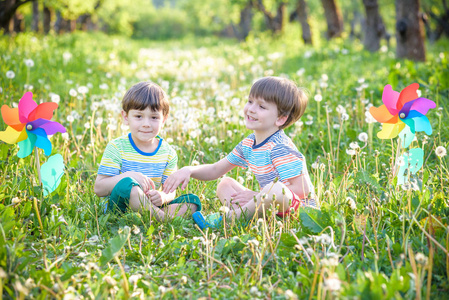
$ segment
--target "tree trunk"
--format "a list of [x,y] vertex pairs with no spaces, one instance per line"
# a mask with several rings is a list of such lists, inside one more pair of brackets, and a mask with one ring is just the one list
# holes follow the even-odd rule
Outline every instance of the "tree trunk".
[[17,8],[26,3],[31,1],[33,0],[22,0],[24,1],[16,0],[2,0],[4,1],[0,1],[0,29],[4,29],[6,33],[11,32],[13,32],[14,28],[14,16],[16,12]]
[[239,31],[238,39],[241,40],[245,40],[249,34],[251,30],[252,26],[252,20],[253,16],[252,7],[251,1],[249,1],[240,14]]
[[43,13],[43,25],[44,33],[47,34],[50,32],[51,24],[51,10],[46,6],[44,6]]
[[343,22],[342,18],[341,13],[336,4],[335,0],[321,0],[324,10],[328,28],[327,33],[327,38],[329,39],[340,36],[343,31]]
[[363,0],[364,8],[365,6],[366,16],[365,33],[363,42],[365,49],[371,52],[376,52],[380,47],[380,41],[381,37],[385,35],[385,27],[383,23],[382,19],[379,13],[379,9],[377,0]]
[[32,6],[32,30],[35,32],[39,32],[39,4],[37,1],[33,1]]
[[307,6],[305,0],[298,0],[297,6],[296,10],[298,15],[299,21],[301,25],[302,31],[302,38],[305,44],[312,44],[312,39],[311,30],[309,25],[308,20]]
[[284,25],[284,17],[286,9],[286,2],[282,1],[278,6],[276,15],[274,16],[271,12],[267,11],[264,5],[262,0],[256,0],[258,1],[254,1],[253,5],[260,11],[264,14],[267,25],[269,29],[273,34],[277,33],[282,32]]
[[422,19],[419,12],[419,0],[396,0],[396,30],[397,48],[396,52],[397,58],[405,58],[418,61],[425,61],[425,50],[422,25]]

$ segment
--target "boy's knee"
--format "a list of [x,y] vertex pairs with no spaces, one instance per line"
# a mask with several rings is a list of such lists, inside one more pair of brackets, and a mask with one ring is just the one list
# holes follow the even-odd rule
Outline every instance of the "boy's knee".
[[130,193],[129,206],[133,211],[138,211],[143,206],[145,206],[144,200],[145,202],[145,196],[143,193],[142,189],[138,186],[133,186]]
[[266,195],[266,199],[271,202],[273,199],[277,202],[281,202],[285,200],[286,199],[291,199],[293,195],[286,185],[279,181],[275,182],[272,182],[266,185],[262,190],[262,195]]
[[229,177],[223,177],[219,183],[218,183],[217,187],[217,191],[222,189],[229,188],[235,181],[235,180]]

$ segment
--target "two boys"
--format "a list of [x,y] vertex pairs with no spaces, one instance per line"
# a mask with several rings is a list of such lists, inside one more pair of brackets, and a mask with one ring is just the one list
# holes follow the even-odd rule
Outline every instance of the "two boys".
[[[297,121],[303,114],[307,104],[307,96],[290,80],[277,77],[265,77],[255,82],[251,89],[248,101],[244,107],[245,125],[254,132],[239,143],[227,157],[213,164],[185,167],[176,172],[176,161],[172,158],[177,154],[173,152],[162,159],[167,165],[161,173],[151,175],[153,179],[144,178],[144,175],[133,172],[136,168],[142,172],[152,172],[153,165],[136,165],[125,163],[126,168],[119,169],[116,162],[110,162],[119,155],[114,145],[109,144],[101,163],[95,187],[95,193],[100,196],[111,195],[111,199],[118,184],[126,178],[126,187],[124,197],[128,196],[130,208],[134,210],[149,209],[156,212],[155,217],[163,220],[165,216],[158,207],[162,204],[170,203],[178,186],[184,190],[191,177],[201,180],[214,180],[222,176],[237,166],[250,169],[254,174],[261,188],[260,192],[250,190],[230,178],[224,178],[217,187],[217,195],[224,205],[232,208],[227,217],[239,218],[244,214],[248,219],[262,212],[263,207],[268,207],[273,203],[279,207],[279,217],[289,213],[291,208],[297,210],[300,205],[316,206],[313,196],[314,192],[307,170],[304,156],[299,152],[289,137],[285,135],[283,129]],[[127,112],[125,104],[127,97],[136,88],[132,87],[124,97],[122,115],[125,122],[130,125],[131,132],[128,139],[135,142],[134,150],[142,155],[157,152],[163,141],[157,134],[168,116],[168,106],[154,105],[144,101]],[[194,219],[203,228],[210,225],[198,211]],[[145,128],[136,118],[156,118],[153,125],[150,121]],[[158,184],[163,183],[162,191],[150,190],[155,187],[154,180]],[[183,205],[195,210],[196,201]],[[179,215],[183,215],[188,209],[177,207]],[[126,138],[122,137],[119,144],[126,142]],[[188,200],[197,198],[188,195]],[[131,194],[127,193],[131,185]],[[150,83],[139,83],[145,85]]]

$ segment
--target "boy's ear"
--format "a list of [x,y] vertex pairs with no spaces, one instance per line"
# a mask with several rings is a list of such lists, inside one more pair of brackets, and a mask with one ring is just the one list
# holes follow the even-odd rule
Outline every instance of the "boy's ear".
[[163,117],[163,121],[162,124],[164,124],[168,118],[168,113],[167,115]]
[[129,125],[128,122],[128,114],[123,110],[122,109],[121,114],[125,125]]
[[287,120],[289,116],[287,115],[283,115],[278,117],[275,123],[276,126],[279,127],[283,126]]

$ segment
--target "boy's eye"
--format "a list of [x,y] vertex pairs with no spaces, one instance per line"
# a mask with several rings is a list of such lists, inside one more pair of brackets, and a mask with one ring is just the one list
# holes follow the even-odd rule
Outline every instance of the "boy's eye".
[[254,102],[252,100],[248,100],[248,103],[252,104]]
[[262,109],[266,109],[264,106],[260,105],[261,110]]

